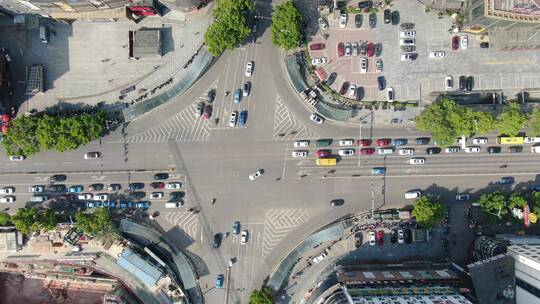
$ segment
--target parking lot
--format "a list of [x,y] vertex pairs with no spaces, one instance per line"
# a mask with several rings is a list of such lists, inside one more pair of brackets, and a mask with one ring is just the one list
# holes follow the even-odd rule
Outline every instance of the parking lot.
[[[540,87],[540,74],[535,67],[539,64],[538,52],[526,51],[506,52],[490,48],[480,48],[480,42],[488,41],[486,37],[463,33],[449,33],[453,19],[445,15],[441,20],[433,12],[425,13],[424,8],[420,3],[411,1],[396,1],[392,3],[391,11],[399,11],[400,23],[414,23],[416,61],[402,61],[400,57],[400,26],[384,23],[382,8],[377,14],[377,23],[375,29],[369,29],[367,12],[363,14],[363,22],[360,28],[355,28],[355,14],[349,14],[346,28],[340,28],[338,19],[332,15],[323,17],[328,20],[329,26],[327,30],[318,29],[310,43],[325,43],[325,49],[320,51],[310,51],[311,58],[326,57],[328,62],[322,66],[329,76],[333,71],[337,73],[337,79],[332,86],[337,92],[346,81],[364,88],[365,92],[363,100],[386,100],[386,92],[377,88],[377,76],[385,76],[386,86],[394,88],[396,101],[416,101],[424,99],[433,92],[441,93],[445,92],[444,78],[451,75],[455,83],[450,91],[458,91],[458,80],[460,76],[472,76],[474,80],[473,91],[503,90],[506,96],[512,97],[521,90]],[[382,43],[382,52],[383,70],[380,74],[375,72],[374,63],[376,57],[358,56],[337,56],[337,47],[340,42],[364,42]],[[468,36],[468,45],[466,49],[452,50],[452,36]],[[318,16],[314,13],[316,8],[304,9],[311,26],[316,27]],[[359,62],[362,57],[368,57],[368,71],[364,74],[359,72]],[[439,58],[429,58],[430,52],[443,51],[446,56]],[[304,0],[301,5],[310,5]],[[323,34],[328,34],[328,38],[324,39]]]

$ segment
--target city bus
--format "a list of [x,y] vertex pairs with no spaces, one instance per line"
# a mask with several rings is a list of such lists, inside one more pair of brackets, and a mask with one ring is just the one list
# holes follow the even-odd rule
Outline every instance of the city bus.
[[336,165],[337,161],[336,158],[320,158],[316,160],[316,164],[319,166],[332,166]]
[[524,137],[498,137],[497,139],[497,143],[500,144],[516,145],[517,144],[524,144]]

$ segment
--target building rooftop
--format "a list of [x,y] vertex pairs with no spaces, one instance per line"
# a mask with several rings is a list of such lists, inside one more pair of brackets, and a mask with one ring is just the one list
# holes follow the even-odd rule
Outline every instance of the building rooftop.
[[161,43],[161,34],[159,29],[148,29],[144,28],[137,31],[132,32],[132,39],[130,39],[131,46],[132,50],[132,58],[153,58],[162,56]]
[[18,242],[18,232],[16,231],[0,231],[0,252],[5,253],[13,253],[19,250],[20,250],[21,247]]
[[146,285],[150,288],[154,287],[161,276],[162,277],[163,273],[158,267],[151,264],[145,260],[137,254],[127,248],[121,255],[118,259],[117,263],[122,267],[133,274],[138,278]]
[[508,255],[497,255],[497,256],[468,265],[468,267],[478,301],[479,304],[501,304],[508,303],[509,299],[513,299],[515,295],[515,286],[514,259]]

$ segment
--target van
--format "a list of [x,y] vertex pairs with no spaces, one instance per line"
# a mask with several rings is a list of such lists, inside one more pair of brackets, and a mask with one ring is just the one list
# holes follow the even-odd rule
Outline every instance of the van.
[[318,139],[316,142],[316,146],[318,147],[322,147],[329,146],[332,144],[332,139]]
[[165,208],[178,208],[183,206],[182,202],[169,202],[165,203]]
[[41,42],[45,44],[48,43],[48,30],[45,26],[41,25],[39,28],[39,35]]
[[392,154],[393,152],[393,148],[379,148],[378,150],[378,154],[382,155],[387,154]]
[[30,200],[32,202],[43,202],[49,199],[48,198],[48,197],[44,195],[39,195],[37,196],[32,196]]

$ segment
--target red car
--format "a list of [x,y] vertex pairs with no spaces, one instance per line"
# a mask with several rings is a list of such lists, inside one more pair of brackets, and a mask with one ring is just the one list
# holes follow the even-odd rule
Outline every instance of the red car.
[[212,106],[208,105],[206,105],[204,109],[203,115],[203,119],[207,120],[208,119],[211,117],[212,113]]
[[321,50],[325,49],[325,44],[323,43],[315,43],[310,46],[310,50]]
[[361,155],[372,155],[375,151],[375,149],[373,148],[362,148],[362,150],[361,148],[359,152],[360,154]]
[[382,246],[384,243],[384,231],[382,230],[378,230],[376,233],[376,239],[377,245]]
[[373,43],[369,42],[371,43],[368,43],[367,48],[367,55],[368,57],[372,57],[374,55],[374,51],[375,47]]
[[164,188],[165,184],[162,182],[154,182],[150,184],[153,189],[160,189]]
[[329,157],[331,155],[331,151],[322,149],[320,149],[316,151],[316,157],[320,158],[325,157]]
[[346,81],[346,82],[343,83],[341,88],[339,92],[342,95],[344,95],[347,91],[350,85],[350,83]]
[[459,36],[453,36],[452,39],[452,49],[454,50],[458,50],[459,48],[460,39]]
[[391,144],[391,140],[386,138],[382,138],[384,139],[377,139],[376,141],[376,145],[379,146],[386,146]]
[[358,143],[358,145],[363,147],[368,146],[372,145],[371,144],[371,140],[369,139],[360,139]]
[[343,42],[339,42],[337,48],[338,46],[338,57],[340,57],[344,56],[345,52],[345,47]]

